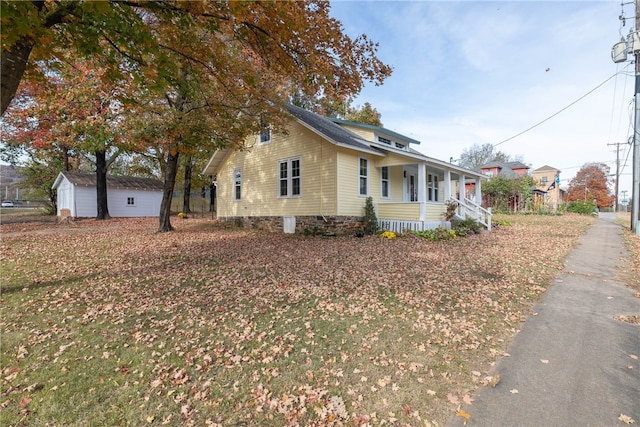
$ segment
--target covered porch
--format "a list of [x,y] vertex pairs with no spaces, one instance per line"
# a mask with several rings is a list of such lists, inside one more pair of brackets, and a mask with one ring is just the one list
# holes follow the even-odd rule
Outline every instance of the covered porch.
[[[376,206],[377,223],[381,229],[397,232],[408,230],[419,231],[441,227],[450,229],[450,223],[444,219],[448,203],[456,203],[456,216],[462,219],[473,218],[490,230],[491,226],[491,211],[481,207],[481,183],[484,178],[481,174],[461,168],[451,164],[433,159],[409,163],[398,161],[394,162],[387,158],[377,163],[382,178],[381,189],[381,196]],[[470,195],[466,193],[466,181],[475,183]],[[393,185],[389,182],[394,177],[399,177],[401,182]]]

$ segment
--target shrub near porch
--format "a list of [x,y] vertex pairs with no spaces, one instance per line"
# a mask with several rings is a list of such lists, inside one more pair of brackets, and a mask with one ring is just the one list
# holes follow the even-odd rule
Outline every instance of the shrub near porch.
[[491,374],[491,362],[502,353],[532,304],[562,266],[562,260],[592,218],[580,216],[512,218],[513,226],[498,228],[494,233],[440,242],[404,237],[385,239],[376,236],[331,238],[275,235],[251,230],[221,230],[205,220],[176,221],[177,233],[155,234],[155,220],[84,221],[54,226],[3,226],[0,259],[2,263],[2,378],[0,424],[61,425],[103,424],[266,425],[384,424],[441,425],[456,412],[456,404]]

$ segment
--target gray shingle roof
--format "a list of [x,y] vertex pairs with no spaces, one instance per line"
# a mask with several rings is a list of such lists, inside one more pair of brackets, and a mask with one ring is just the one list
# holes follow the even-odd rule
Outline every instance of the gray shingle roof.
[[[142,190],[163,191],[163,182],[156,179],[135,177],[117,176],[107,175],[107,188],[129,189],[136,190]],[[96,173],[65,172],[60,172],[68,181],[77,186],[94,187],[96,186]]]
[[371,130],[375,132],[380,133],[386,134],[395,138],[401,141],[413,144],[419,145],[420,141],[414,139],[385,128],[373,125],[334,118],[326,118],[334,123],[347,125]]
[[287,106],[288,112],[307,125],[337,144],[342,145],[346,145],[357,149],[369,151],[373,150],[368,141],[364,140],[358,135],[350,131],[320,115],[293,105],[289,104]]

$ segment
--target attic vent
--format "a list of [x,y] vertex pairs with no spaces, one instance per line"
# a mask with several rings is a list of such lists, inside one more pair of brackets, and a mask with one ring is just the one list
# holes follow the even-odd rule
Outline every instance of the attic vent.
[[391,145],[392,141],[386,138],[382,137],[378,137],[378,141],[382,143],[384,143],[390,145]]

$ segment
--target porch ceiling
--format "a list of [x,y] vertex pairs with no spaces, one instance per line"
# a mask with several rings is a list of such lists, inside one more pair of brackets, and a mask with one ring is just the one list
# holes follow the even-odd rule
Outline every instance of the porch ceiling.
[[479,173],[442,162],[435,162],[423,159],[409,158],[404,160],[396,158],[384,158],[376,161],[376,167],[386,167],[403,166],[416,165],[422,163],[426,165],[429,170],[433,170],[434,169],[442,171],[449,171],[452,173],[452,177],[459,177],[463,175],[467,178],[479,179],[486,179],[487,177]]

